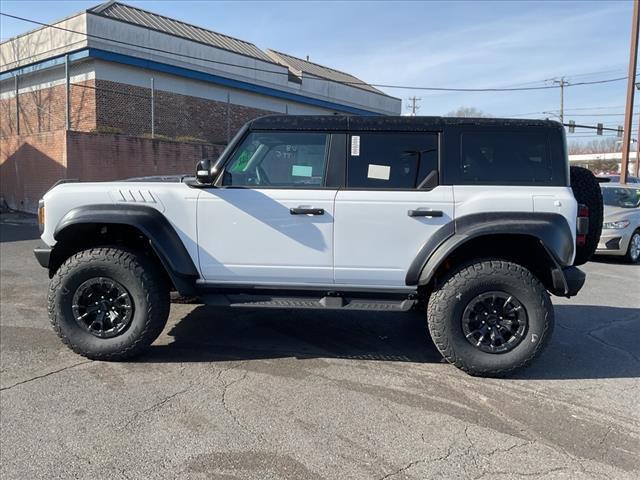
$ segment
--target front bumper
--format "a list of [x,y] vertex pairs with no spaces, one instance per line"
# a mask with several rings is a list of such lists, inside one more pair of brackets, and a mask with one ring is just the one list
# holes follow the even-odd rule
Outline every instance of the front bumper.
[[625,255],[633,232],[632,228],[627,227],[623,229],[609,229],[603,230],[596,250],[596,254],[601,255]]
[[34,249],[34,254],[37,260],[43,268],[49,268],[51,254],[52,248],[46,245],[42,245]]

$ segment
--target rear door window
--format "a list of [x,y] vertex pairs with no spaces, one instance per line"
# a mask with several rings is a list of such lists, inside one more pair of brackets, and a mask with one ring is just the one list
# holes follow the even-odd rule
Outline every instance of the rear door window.
[[554,167],[550,153],[547,133],[543,131],[506,131],[491,131],[463,132],[460,136],[460,156],[459,163],[452,179],[454,184],[469,185],[557,185],[564,177],[563,172]]
[[372,133],[364,132],[350,136],[347,171],[347,188],[376,189],[413,189],[421,185],[430,174],[437,181],[438,152],[437,147],[437,135],[429,133]]

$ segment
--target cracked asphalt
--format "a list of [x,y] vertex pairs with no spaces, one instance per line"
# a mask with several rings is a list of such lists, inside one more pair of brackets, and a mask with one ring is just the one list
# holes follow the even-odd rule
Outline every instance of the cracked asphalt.
[[640,268],[609,261],[586,264],[587,287],[571,300],[554,297],[557,323],[552,343],[537,363],[514,378],[497,380],[472,378],[443,362],[429,338],[422,314],[406,314],[227,309],[173,303],[167,328],[145,357],[124,363],[91,362],[66,350],[48,325],[45,303],[48,278],[32,256],[38,233],[30,220],[4,214],[0,220],[0,478],[7,479],[99,478],[104,479],[441,479],[581,478],[638,479],[640,471]]

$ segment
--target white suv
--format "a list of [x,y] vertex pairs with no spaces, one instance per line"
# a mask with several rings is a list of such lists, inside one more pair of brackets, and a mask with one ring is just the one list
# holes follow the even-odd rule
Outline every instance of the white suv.
[[[546,346],[553,328],[553,311],[548,292],[564,296],[575,295],[584,282],[584,274],[574,266],[577,250],[581,264],[592,254],[598,239],[588,235],[571,187],[563,127],[550,121],[413,117],[269,116],[247,123],[216,162],[200,161],[196,177],[143,179],[102,183],[67,183],[54,186],[41,200],[40,217],[44,244],[35,255],[50,273],[49,313],[55,331],[73,351],[93,359],[118,360],[140,353],[156,339],[167,321],[170,289],[211,305],[400,311],[426,306],[429,330],[436,345],[447,360],[470,374],[496,376],[526,365]],[[602,211],[601,199],[588,206],[591,212]]]

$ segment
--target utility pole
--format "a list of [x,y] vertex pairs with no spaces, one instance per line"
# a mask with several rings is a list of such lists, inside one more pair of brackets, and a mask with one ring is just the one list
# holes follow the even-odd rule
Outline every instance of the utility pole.
[[70,94],[70,71],[69,56],[67,53],[65,56],[65,130],[71,130],[71,122],[70,101],[71,103]]
[[555,84],[559,84],[560,88],[560,112],[559,116],[561,124],[562,123],[564,123],[564,87],[570,83],[566,81],[565,80],[564,76],[563,78],[562,76],[560,80],[553,80],[554,85]]
[[637,179],[640,175],[640,114],[639,112],[638,118],[638,122],[636,134],[636,153],[635,172],[635,176]]
[[151,77],[150,81],[151,81],[150,89],[151,97],[151,103],[150,107],[151,111],[151,138],[154,139],[155,137],[155,86],[154,77]]
[[412,103],[406,107],[410,110],[411,110],[411,116],[416,116],[417,109],[418,111],[420,107],[417,102],[421,101],[423,99],[413,96],[415,97],[411,97],[407,100],[411,102]]
[[633,0],[633,8],[629,67],[624,126],[623,146],[620,179],[620,183],[624,184],[627,183],[631,136],[633,107],[638,49],[639,11],[638,0]]
[[15,98],[16,120],[16,134],[20,136],[20,113],[19,90],[19,76],[17,72],[14,78]]

